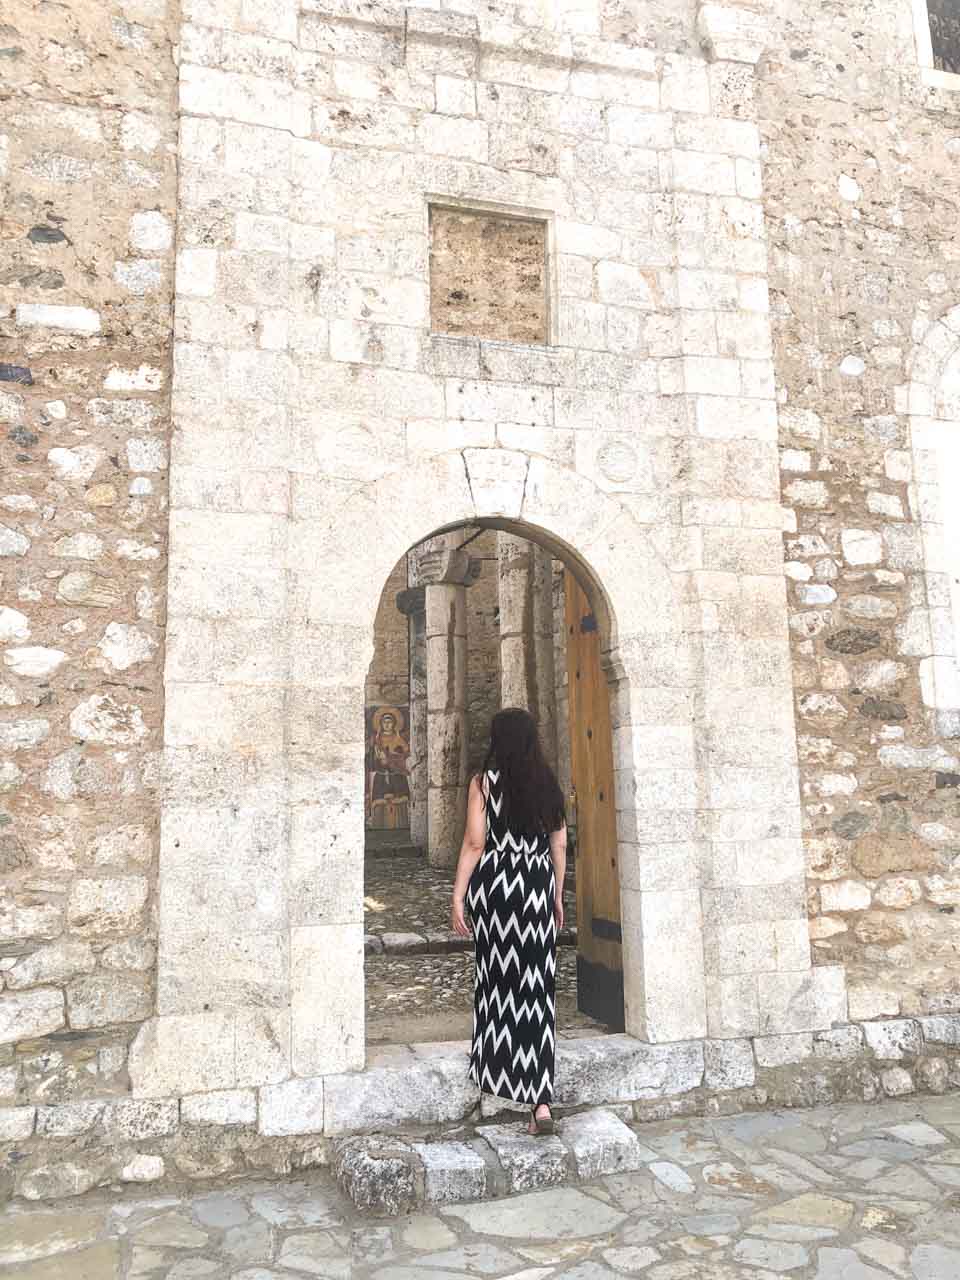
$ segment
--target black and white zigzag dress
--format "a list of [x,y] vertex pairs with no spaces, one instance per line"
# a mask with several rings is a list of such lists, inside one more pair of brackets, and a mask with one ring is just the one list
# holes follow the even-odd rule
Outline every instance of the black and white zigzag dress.
[[552,1100],[555,1051],[555,990],[557,933],[554,912],[555,876],[547,834],[526,839],[513,835],[506,821],[499,772],[487,772],[487,832],[484,852],[470,879],[465,900],[474,926],[476,960],[473,1034],[469,1074],[484,1092],[533,1106]]

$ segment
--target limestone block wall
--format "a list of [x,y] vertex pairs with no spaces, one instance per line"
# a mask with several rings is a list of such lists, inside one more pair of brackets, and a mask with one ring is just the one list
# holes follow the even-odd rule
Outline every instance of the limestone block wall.
[[[363,1065],[359,772],[363,689],[382,584],[405,549],[439,529],[498,522],[570,559],[590,586],[612,656],[628,1030],[653,1042],[818,1030],[846,1017],[842,970],[809,967],[789,664],[758,129],[739,117],[740,86],[761,50],[735,27],[714,30],[713,56],[604,38],[600,9],[532,15],[381,7],[375,13],[275,3],[268,39],[244,6],[189,6],[181,36],[181,144],[174,461],[183,486],[171,512],[170,647],[167,664],[158,1015],[138,1037],[134,1088],[143,1095],[260,1085]],[[549,253],[549,344],[450,337],[430,329],[430,203],[542,219]],[[233,643],[229,665],[196,643],[212,613]],[[202,891],[217,883],[216,910]]]
[[167,478],[177,133],[176,70],[172,54],[178,16],[161,0],[51,6],[11,0],[3,10],[3,92],[0,107],[0,706],[0,1104],[43,1099],[51,1104],[130,1088],[125,1068],[128,1041],[153,1008],[156,941],[156,864],[165,596]]
[[[956,419],[958,90],[919,76],[909,0],[856,3],[828,16],[815,0],[521,5],[355,9],[336,0],[186,0],[181,16],[152,0],[44,12],[16,1],[5,9],[4,262],[0,276],[2,487],[0,494],[0,984],[0,1101],[30,1105],[127,1090],[126,1045],[146,1018],[134,1058],[140,1093],[258,1088],[358,1067],[363,1057],[360,897],[362,709],[378,593],[405,549],[439,528],[485,519],[539,535],[596,589],[612,653],[630,1030],[656,1041],[816,1032],[847,1016],[840,962],[852,976],[851,1017],[932,1016],[957,1008],[958,709],[936,442]],[[543,218],[549,229],[549,345],[453,337],[430,331],[429,202]],[[173,383],[172,556],[165,574],[165,448]],[[176,239],[176,369],[169,372],[173,235]],[[165,830],[159,894],[153,852],[161,800]],[[153,998],[158,913],[162,954]]]
[[[936,438],[950,429],[950,358],[957,349],[956,305],[960,297],[960,76],[950,88],[925,85],[918,66],[910,3],[851,4],[826,16],[822,4],[793,0],[776,8],[772,41],[745,111],[756,111],[761,127],[784,507],[791,513],[785,545],[814,962],[847,965],[852,1017],[925,1013],[960,1007],[960,877],[960,697],[956,686],[949,575],[960,576],[960,546],[945,547],[938,508]],[[930,523],[933,542],[922,540],[923,523]]]

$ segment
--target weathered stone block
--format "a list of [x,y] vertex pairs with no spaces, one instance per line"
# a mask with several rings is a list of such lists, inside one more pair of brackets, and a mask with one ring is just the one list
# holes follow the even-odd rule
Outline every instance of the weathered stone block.
[[441,1141],[432,1143],[413,1143],[412,1148],[419,1157],[423,1167],[426,1200],[432,1203],[451,1203],[483,1199],[487,1190],[487,1168],[484,1159],[472,1146],[460,1141]]
[[141,927],[149,889],[147,880],[142,875],[93,879],[78,879],[72,884],[68,901],[68,920],[73,930],[90,938],[101,938],[116,933],[127,934],[135,932]]
[[165,1161],[161,1156],[146,1154],[138,1154],[122,1168],[120,1176],[122,1182],[146,1183],[158,1180],[163,1176],[165,1169]]
[[892,989],[858,984],[850,987],[848,992],[849,1016],[853,1021],[864,1021],[887,1016],[896,1016],[900,1011],[900,994]]
[[5,975],[7,987],[14,990],[45,984],[60,984],[78,975],[92,972],[97,962],[92,949],[87,942],[63,939],[45,946],[20,959]]
[[12,1043],[41,1036],[60,1029],[65,1024],[64,999],[61,991],[51,988],[42,988],[21,993],[0,996],[0,1044]]
[[153,995],[144,980],[120,973],[97,973],[78,978],[67,986],[67,1000],[70,1023],[74,1029],[84,1029],[128,1022],[138,1022],[150,1016],[153,1010]]
[[557,1053],[556,1100],[560,1105],[599,1104],[668,1097],[687,1092],[702,1085],[704,1070],[704,1052],[702,1043],[649,1044],[629,1036],[616,1035],[602,1038],[585,1038],[559,1044]]
[[179,1104],[175,1101],[160,1101],[133,1099],[122,1099],[108,1106],[104,1114],[104,1123],[107,1134],[116,1139],[135,1142],[155,1137],[163,1137],[175,1132],[179,1124]]
[[770,39],[770,31],[765,14],[747,8],[718,3],[706,3],[699,6],[697,17],[698,30],[711,60],[756,64]]
[[20,303],[16,309],[16,324],[26,327],[41,326],[78,334],[98,334],[101,329],[101,320],[99,312],[87,307],[32,303]]
[[37,1115],[37,1129],[38,1135],[49,1137],[71,1137],[88,1132],[99,1122],[107,1103],[100,1101],[82,1101],[52,1106],[39,1107]]
[[181,1017],[167,1016],[152,1019],[142,1026],[130,1048],[129,1068],[133,1094],[140,1097],[177,1095],[181,1093],[230,1088],[236,1083],[235,1024],[233,1015],[216,1013]]
[[847,1007],[844,969],[838,966],[822,966],[803,972],[762,975],[759,987],[760,1011],[760,1029],[763,1034],[782,1034],[792,1032],[829,1029],[833,1023],[844,1023],[847,1019]]
[[813,1051],[813,1036],[809,1033],[758,1037],[754,1041],[757,1063],[763,1067],[778,1067],[799,1062],[811,1056]]
[[516,1125],[502,1126],[492,1125],[483,1127],[477,1132],[491,1147],[507,1176],[510,1191],[514,1193],[532,1192],[564,1183],[570,1176],[569,1156],[558,1136],[538,1137],[530,1135]]
[[291,977],[292,1059],[294,1070],[303,1075],[325,1074],[358,1067],[362,1064],[364,1048],[363,1017],[363,924],[350,924],[294,927],[291,931],[290,948]]
[[891,1020],[866,1022],[861,1026],[868,1049],[880,1060],[899,1060],[919,1054],[922,1048],[921,1028],[918,1022],[910,1019],[897,1019]]
[[[697,889],[685,888],[651,892],[621,891],[624,925],[625,984],[631,1008],[642,1010],[642,1024],[629,1026],[650,1041],[682,1041],[702,1034],[706,1031],[701,895]],[[630,989],[633,977],[643,973],[642,992]]]
[[952,1046],[960,1046],[960,1014],[943,1014],[945,1015],[926,1016],[919,1019],[924,1039],[928,1043]]
[[885,1094],[890,1097],[896,1097],[905,1096],[915,1091],[915,1086],[910,1072],[900,1067],[893,1067],[881,1072],[880,1080]]
[[428,1125],[463,1120],[478,1104],[478,1089],[468,1077],[466,1056],[460,1057],[428,1059],[413,1066],[396,1069],[383,1068],[352,1074],[327,1076],[324,1133],[329,1136],[400,1129],[408,1125]]
[[858,1026],[847,1026],[816,1033],[813,1038],[813,1051],[815,1056],[840,1060],[849,1060],[859,1056],[863,1048],[863,1034]]
[[423,1174],[417,1154],[413,1147],[403,1142],[382,1138],[352,1138],[338,1144],[334,1159],[334,1171],[340,1187],[351,1199],[358,1209],[380,1215],[395,1215],[412,1210],[422,1197]]
[[0,1108],[0,1142],[15,1142],[29,1138],[34,1130],[36,1111],[34,1107],[25,1106],[21,1107],[8,1107]]
[[95,1169],[71,1160],[64,1160],[55,1164],[45,1165],[25,1172],[17,1179],[16,1190],[27,1200],[50,1200],[81,1195],[97,1184],[98,1176]]
[[283,1083],[264,1086],[260,1091],[260,1110],[259,1131],[266,1136],[283,1136],[297,1134],[321,1134],[324,1130],[325,1083],[322,1078],[289,1079]]
[[734,1089],[752,1086],[755,1081],[755,1067],[753,1049],[750,1040],[722,1039],[704,1041],[705,1067],[704,1083],[706,1087],[717,1089]]
[[591,1179],[612,1173],[633,1171],[641,1167],[654,1153],[643,1146],[636,1134],[611,1111],[599,1109],[564,1118],[559,1127],[559,1136],[572,1156],[577,1175],[584,1179]]
[[185,1124],[219,1126],[238,1126],[254,1124],[257,1118],[257,1104],[256,1095],[252,1089],[224,1090],[187,1096],[181,1100],[181,1118]]

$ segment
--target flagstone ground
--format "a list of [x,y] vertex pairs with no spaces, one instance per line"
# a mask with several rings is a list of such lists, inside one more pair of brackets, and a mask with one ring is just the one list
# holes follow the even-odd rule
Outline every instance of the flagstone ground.
[[[367,946],[365,977],[367,1045],[459,1040],[469,1037],[472,1028],[473,948],[445,954],[441,948],[462,942],[449,932],[449,912],[452,870],[430,866],[422,853],[368,855],[365,860],[364,918]],[[557,980],[558,1030],[602,1034],[606,1028],[577,1009],[576,948],[572,944],[559,947]],[[576,925],[576,886],[571,876],[565,895],[565,926],[571,943]],[[410,937],[414,935],[430,947],[430,952],[399,953],[399,945],[417,945]],[[380,954],[370,948],[386,944],[389,953]]]
[[130,1188],[112,1197],[86,1197],[51,1209],[11,1209],[0,1222],[0,1272],[10,1280],[289,1280],[310,1276],[330,1280],[613,1280],[628,1275],[651,1280],[835,1280],[954,1280],[960,1273],[960,1100],[957,1096],[664,1123],[639,1128],[647,1159],[645,1169],[584,1184],[387,1220],[359,1214],[338,1192],[325,1169],[287,1180],[234,1182],[177,1196],[147,1197]]

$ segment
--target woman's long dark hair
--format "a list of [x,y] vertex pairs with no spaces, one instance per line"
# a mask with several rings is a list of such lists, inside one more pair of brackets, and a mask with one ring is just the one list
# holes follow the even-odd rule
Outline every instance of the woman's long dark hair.
[[548,834],[561,828],[565,823],[564,798],[555,775],[543,755],[535,720],[526,710],[519,708],[506,708],[495,715],[492,720],[490,744],[483,768],[483,774],[489,770],[499,773],[508,826],[519,835]]

